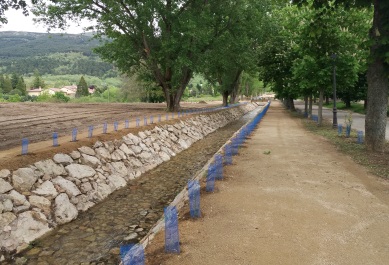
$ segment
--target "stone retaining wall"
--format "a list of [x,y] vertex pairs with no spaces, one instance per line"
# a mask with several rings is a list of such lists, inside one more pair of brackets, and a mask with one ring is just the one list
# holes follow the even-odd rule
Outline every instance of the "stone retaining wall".
[[194,116],[187,119],[178,121],[174,124],[156,125],[153,129],[140,132],[136,135],[130,133],[119,140],[104,142],[97,142],[91,147],[84,146],[68,154],[57,154],[51,159],[37,162],[32,165],[12,171],[6,169],[0,170],[0,261],[5,258],[2,254],[9,252],[20,251],[27,247],[29,243],[58,226],[76,219],[79,212],[87,210],[116,190],[126,185],[129,180],[139,177],[143,173],[166,161],[205,136],[257,107],[253,104],[246,104],[238,107],[226,109],[215,113]]

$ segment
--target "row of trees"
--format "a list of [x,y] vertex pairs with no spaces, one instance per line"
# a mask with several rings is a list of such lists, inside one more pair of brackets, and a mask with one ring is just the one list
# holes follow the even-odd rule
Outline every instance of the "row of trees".
[[22,76],[20,76],[20,75],[13,73],[10,78],[8,75],[3,76],[5,75],[0,74],[0,93],[9,94],[27,95],[26,85]]

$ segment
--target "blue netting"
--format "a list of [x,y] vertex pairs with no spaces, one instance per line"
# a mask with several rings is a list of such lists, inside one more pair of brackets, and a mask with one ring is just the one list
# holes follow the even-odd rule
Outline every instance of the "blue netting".
[[350,137],[351,129],[351,125],[347,125],[346,128],[346,137]]
[[229,165],[233,164],[232,163],[232,159],[231,148],[230,144],[226,144],[228,145],[225,145],[224,150],[224,164]]
[[159,114],[158,117],[158,122],[161,122],[161,114]]
[[53,146],[56,147],[58,146],[58,133],[57,132],[53,132]]
[[147,122],[147,118],[148,117],[144,116],[144,125],[145,125],[149,124]]
[[175,206],[169,206],[164,209],[165,223],[165,252],[170,253],[180,253],[179,235],[178,226],[178,219],[177,210]]
[[214,164],[210,164],[210,165],[207,172],[206,185],[206,191],[209,192],[213,192],[214,190],[215,182],[215,178],[216,168]]
[[139,127],[140,125],[140,119],[138,116],[136,119],[136,127]]
[[76,128],[75,127],[72,131],[72,142],[78,141],[77,140],[77,135],[78,129]]
[[153,124],[154,122],[154,117],[152,116],[150,116],[150,124]]
[[145,263],[145,258],[143,246],[139,244],[128,244],[130,245],[126,245],[120,246],[120,254],[123,265],[144,265]]
[[114,122],[114,131],[118,131],[118,122],[116,122],[118,121]]
[[94,127],[95,126],[92,125],[88,126],[88,138],[91,138],[93,135],[93,131]]
[[364,132],[362,131],[358,131],[357,136],[357,143],[362,144],[363,144],[364,134]]
[[22,155],[26,155],[28,152],[28,148],[29,140],[27,138],[23,138],[22,141]]
[[215,157],[215,162],[216,172],[215,176],[217,180],[222,180],[223,178],[223,158],[221,154],[216,154]]
[[342,124],[338,124],[337,129],[338,127],[338,136],[341,136],[343,131],[343,127]]
[[190,210],[190,214],[192,218],[197,218],[201,217],[200,204],[200,185],[198,180],[189,180],[188,183],[188,193]]
[[107,132],[108,125],[106,121],[103,125],[103,134],[106,134]]
[[125,120],[125,129],[128,129],[129,127],[129,120]]

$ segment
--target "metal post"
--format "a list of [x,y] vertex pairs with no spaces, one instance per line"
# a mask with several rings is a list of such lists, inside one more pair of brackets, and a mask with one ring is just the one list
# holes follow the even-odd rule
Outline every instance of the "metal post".
[[336,92],[336,60],[337,56],[336,54],[332,54],[333,64],[333,128],[337,128],[337,114],[336,99],[337,101]]

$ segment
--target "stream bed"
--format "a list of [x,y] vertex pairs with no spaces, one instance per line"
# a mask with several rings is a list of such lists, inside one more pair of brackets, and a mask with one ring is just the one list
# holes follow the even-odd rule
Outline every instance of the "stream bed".
[[111,194],[106,199],[85,212],[80,214],[77,219],[69,223],[62,225],[38,240],[31,243],[29,249],[17,255],[10,261],[3,261],[3,264],[71,265],[80,264],[119,264],[120,245],[138,242],[143,238],[163,214],[164,209],[187,184],[188,179],[193,177],[234,133],[250,120],[254,118],[260,109],[257,109],[230,123],[224,127],[210,134],[187,149],[178,154],[170,160],[147,172],[137,179],[129,181],[127,186]]

